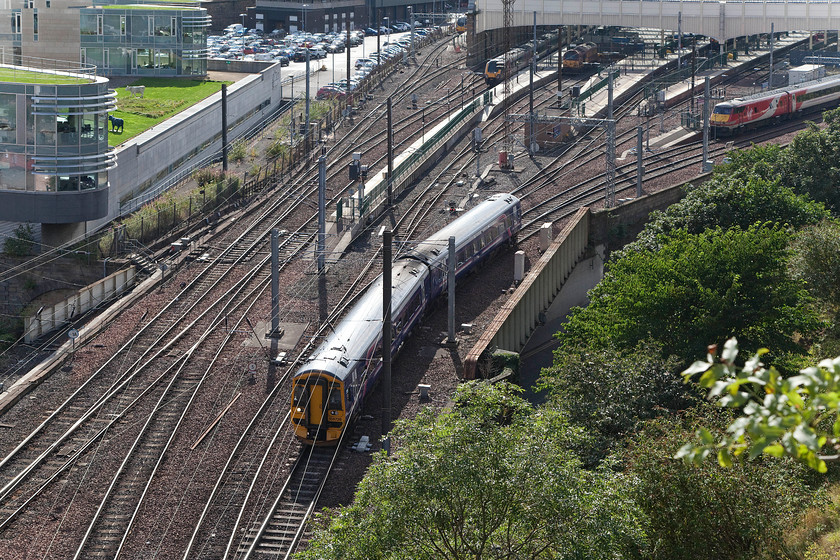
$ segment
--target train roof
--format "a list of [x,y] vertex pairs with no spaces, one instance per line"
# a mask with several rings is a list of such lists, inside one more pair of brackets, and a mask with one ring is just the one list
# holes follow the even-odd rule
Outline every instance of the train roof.
[[441,229],[406,254],[407,257],[419,259],[430,264],[438,262],[447,255],[449,237],[454,236],[457,250],[463,246],[467,240],[471,240],[490,223],[513,207],[519,204],[519,199],[511,194],[501,193],[493,195]]
[[[383,309],[383,285],[381,274],[371,285],[309,357],[298,373],[314,370],[329,372],[342,381],[355,365],[355,361],[368,358],[363,354],[381,336]],[[392,301],[395,315],[407,301],[413,290],[428,272],[426,265],[417,261],[395,261],[392,270]]]
[[789,93],[810,88],[821,89],[813,86],[832,85],[835,83],[840,83],[840,75],[833,75],[817,79],[804,82],[790,86],[788,86],[737,98],[734,98],[728,102],[720,103],[740,103],[764,98],[785,93]]

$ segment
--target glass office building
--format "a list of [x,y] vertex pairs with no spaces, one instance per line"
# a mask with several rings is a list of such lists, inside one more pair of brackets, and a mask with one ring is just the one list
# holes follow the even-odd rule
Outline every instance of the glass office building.
[[108,79],[95,75],[92,67],[84,66],[57,71],[55,61],[45,66],[40,60],[23,58],[23,65],[0,64],[0,220],[52,223],[71,223],[103,217],[107,212],[108,170],[115,166],[114,150],[108,146],[108,112],[115,107],[115,93],[108,88]]
[[114,76],[204,76],[207,72],[207,37],[210,19],[205,9],[133,4],[81,8],[80,13],[80,60],[84,63],[97,65],[99,75]]
[[19,57],[34,57],[94,65],[101,76],[205,76],[207,71],[207,37],[211,19],[206,9],[193,2],[163,3],[130,2],[86,4],[65,0],[23,0],[22,7],[0,6],[0,55],[7,63],[11,57],[18,57],[12,64],[19,64]]

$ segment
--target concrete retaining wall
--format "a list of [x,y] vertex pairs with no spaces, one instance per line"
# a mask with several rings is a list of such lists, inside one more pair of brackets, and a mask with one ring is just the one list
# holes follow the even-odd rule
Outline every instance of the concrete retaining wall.
[[[121,203],[158,184],[164,183],[192,161],[221,150],[221,91],[203,101],[119,146],[117,150],[117,168],[109,172],[110,192],[108,216],[100,220],[88,223],[88,230],[94,229],[119,216]],[[232,139],[242,135],[270,115],[282,103],[279,87],[275,87],[280,81],[280,64],[273,64],[257,74],[250,75],[228,87],[228,138]],[[136,208],[122,208],[123,212],[132,211]]]
[[482,356],[488,348],[497,348],[517,352],[523,348],[531,334],[539,324],[541,315],[546,311],[558,294],[577,263],[583,256],[588,246],[591,216],[589,208],[581,208],[570,222],[552,243],[510,298],[504,305],[466,357],[464,364],[465,379],[473,379],[480,373],[485,377],[488,372],[479,372],[479,364]]
[[24,319],[24,339],[26,343],[31,343],[43,335],[68,323],[71,318],[85,312],[122,293],[133,284],[136,274],[134,266],[123,269],[81,289],[77,294],[52,306],[42,308],[40,312]]

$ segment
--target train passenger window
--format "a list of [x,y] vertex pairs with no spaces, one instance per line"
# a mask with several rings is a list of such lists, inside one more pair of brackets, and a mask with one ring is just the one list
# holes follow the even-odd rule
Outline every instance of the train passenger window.
[[456,261],[458,265],[460,265],[464,263],[466,256],[466,250],[462,250],[457,253],[456,257]]

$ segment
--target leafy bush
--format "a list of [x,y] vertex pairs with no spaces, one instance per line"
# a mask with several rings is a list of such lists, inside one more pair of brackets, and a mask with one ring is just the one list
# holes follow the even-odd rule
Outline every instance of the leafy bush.
[[229,158],[237,163],[243,161],[246,157],[246,147],[244,142],[240,141],[234,143],[231,147],[229,153]]
[[30,224],[22,224],[16,228],[13,237],[7,237],[4,242],[4,253],[10,256],[19,257],[24,257],[29,255],[35,243],[34,233]]
[[288,144],[282,140],[278,140],[273,143],[269,147],[266,152],[267,156],[271,158],[276,158],[284,155],[289,152],[290,149]]

